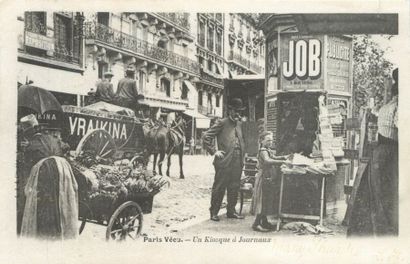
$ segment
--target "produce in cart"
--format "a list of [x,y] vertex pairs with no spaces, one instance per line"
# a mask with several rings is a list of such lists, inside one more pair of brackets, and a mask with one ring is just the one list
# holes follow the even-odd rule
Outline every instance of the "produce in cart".
[[112,143],[112,139],[110,135],[100,130],[95,130],[86,135],[80,142],[74,156],[70,159],[75,176],[79,186],[80,210],[79,216],[82,223],[80,229],[80,234],[85,227],[86,222],[90,222],[107,226],[106,239],[123,240],[127,238],[137,239],[142,229],[143,213],[150,213],[152,209],[153,197],[166,186],[170,186],[167,177],[155,176],[146,168],[146,163],[141,156],[137,156],[128,161],[122,160],[114,161],[115,147]]

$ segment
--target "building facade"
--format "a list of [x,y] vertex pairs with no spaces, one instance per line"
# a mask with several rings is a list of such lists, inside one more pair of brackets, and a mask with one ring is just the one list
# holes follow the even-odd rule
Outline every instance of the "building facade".
[[124,75],[125,69],[131,66],[137,71],[135,77],[139,91],[145,97],[140,103],[147,105],[152,108],[164,109],[174,111],[183,111],[187,108],[195,90],[193,84],[199,78],[200,68],[195,56],[195,39],[191,32],[190,14],[186,13],[118,13],[101,12],[85,14],[84,34],[85,44],[85,76],[89,88],[95,86],[95,81],[102,77],[103,73],[108,70],[112,71],[114,75],[112,81],[115,85]]
[[222,97],[224,86],[224,71],[225,67],[224,58],[224,14],[220,13],[197,13],[197,38],[196,45],[198,61],[200,65],[200,80],[196,86],[198,94],[197,108],[198,112],[212,118],[215,117],[222,117]]
[[80,105],[82,96],[87,93],[85,86],[83,75],[84,71],[83,50],[83,32],[82,28],[83,18],[82,13],[68,12],[24,12],[17,17],[18,23],[18,65],[17,80],[18,84],[24,84],[31,83],[36,86],[52,91],[53,93],[62,104],[67,104]]
[[228,77],[233,78],[238,75],[253,74],[264,74],[265,56],[265,43],[263,33],[256,28],[256,22],[250,15],[242,13],[230,13],[226,15],[226,26],[227,30],[225,32],[225,58],[227,63]]

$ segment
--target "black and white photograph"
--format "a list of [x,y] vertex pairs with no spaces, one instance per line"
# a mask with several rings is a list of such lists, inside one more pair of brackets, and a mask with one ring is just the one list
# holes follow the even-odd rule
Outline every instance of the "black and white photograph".
[[[401,240],[407,222],[402,220],[406,213],[400,204],[409,188],[401,185],[407,154],[400,152],[407,144],[398,144],[406,135],[406,102],[398,96],[405,88],[402,83],[407,76],[403,61],[409,59],[409,33],[408,8],[405,15],[396,8],[370,12],[364,11],[306,12],[300,7],[284,13],[270,7],[264,12],[231,12],[216,8],[201,12],[187,6],[175,12],[143,10],[130,2],[129,8],[123,2],[120,10],[103,5],[89,8],[19,8],[14,17],[15,29],[14,47],[15,75],[6,76],[15,87],[2,87],[1,98],[13,92],[16,99],[6,117],[13,125],[13,143],[6,155],[14,165],[14,175],[7,175],[12,181],[13,211],[8,213],[6,229],[12,229],[18,243],[31,242],[50,246],[74,243],[84,249],[100,245],[106,248],[151,249],[151,254],[168,244],[181,247],[232,246],[274,248],[283,243],[307,241],[312,244],[349,243],[346,247],[360,255],[353,263],[405,263],[402,251],[377,256],[375,262],[365,258],[357,245]],[[95,263],[78,257],[72,262],[62,256],[58,263]],[[246,255],[240,262],[257,261],[263,255]],[[199,263],[216,263],[188,255],[183,258]],[[96,259],[112,253],[94,251]],[[309,255],[305,263],[315,263]]]

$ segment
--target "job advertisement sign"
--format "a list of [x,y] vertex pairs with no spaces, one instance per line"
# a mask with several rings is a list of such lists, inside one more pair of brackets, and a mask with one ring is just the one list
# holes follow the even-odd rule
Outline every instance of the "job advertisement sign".
[[281,72],[280,81],[282,90],[309,89],[324,89],[324,36],[313,36],[291,35],[285,34],[281,36],[280,47],[280,62]]

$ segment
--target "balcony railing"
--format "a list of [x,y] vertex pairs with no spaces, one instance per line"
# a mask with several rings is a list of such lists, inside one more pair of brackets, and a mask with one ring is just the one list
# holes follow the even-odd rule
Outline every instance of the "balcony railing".
[[251,63],[250,65],[250,69],[255,72],[260,73],[262,73],[262,66],[260,66],[254,63]]
[[224,85],[224,81],[223,79],[219,79],[203,71],[201,71],[201,79],[223,86]]
[[164,13],[160,12],[162,13],[156,13],[160,16],[169,20],[179,26],[187,30],[188,31],[190,31],[189,14],[190,13]]
[[228,60],[230,60],[240,64],[241,65],[252,71],[259,73],[263,72],[262,71],[262,67],[254,63],[251,63],[249,59],[245,58],[240,55],[236,53],[230,52],[228,56]]
[[194,73],[199,74],[200,67],[198,63],[185,57],[161,48],[153,45],[143,40],[141,40],[135,37],[104,25],[93,22],[85,23],[84,35],[86,39],[94,39],[116,47],[149,57],[159,61],[172,67],[178,67]]

